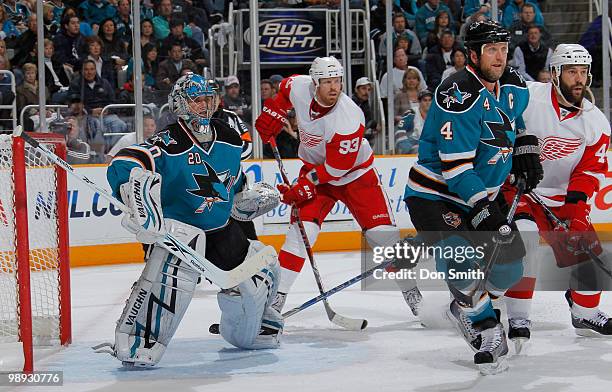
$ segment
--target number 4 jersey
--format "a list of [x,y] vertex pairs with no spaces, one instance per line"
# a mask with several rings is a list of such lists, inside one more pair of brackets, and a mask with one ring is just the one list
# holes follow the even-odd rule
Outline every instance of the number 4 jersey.
[[363,136],[365,128],[365,120],[363,112],[346,94],[341,93],[337,103],[332,108],[326,108],[318,104],[314,98],[314,85],[311,78],[305,75],[299,75],[284,79],[281,83],[275,101],[282,109],[287,110],[294,107],[299,129],[300,142],[298,155],[308,170],[316,169],[320,183],[328,183],[332,185],[343,185],[351,182],[367,172],[371,167],[374,159],[372,150],[367,140]]
[[566,110],[559,105],[553,85],[548,83],[529,82],[530,102],[523,115],[527,132],[537,136],[541,150],[540,158],[544,171],[544,177],[535,190],[549,206],[559,206],[563,204],[568,191],[580,191],[590,198],[597,191],[608,169],[608,164],[606,155],[610,140],[610,125],[601,111],[585,98],[583,102],[582,112]]
[[432,200],[443,200],[460,206],[465,209],[472,207],[476,202],[486,197],[493,200],[509,174],[512,166],[512,152],[516,135],[515,128],[522,128],[522,114],[529,100],[529,92],[523,79],[515,70],[507,69],[496,84],[493,92],[488,91],[483,85],[469,66],[443,81],[436,90],[435,97],[425,122],[419,144],[418,161],[410,170],[406,188],[405,197],[415,196]]

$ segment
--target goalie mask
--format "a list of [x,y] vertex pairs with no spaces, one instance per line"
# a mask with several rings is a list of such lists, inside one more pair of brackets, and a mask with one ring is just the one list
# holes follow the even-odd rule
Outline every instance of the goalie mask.
[[170,110],[187,123],[192,131],[198,136],[204,137],[208,139],[212,139],[212,135],[210,129],[210,121],[212,116],[218,108],[220,100],[218,93],[218,86],[214,81],[208,80],[200,75],[193,73],[188,73],[177,80],[169,96],[168,101]]

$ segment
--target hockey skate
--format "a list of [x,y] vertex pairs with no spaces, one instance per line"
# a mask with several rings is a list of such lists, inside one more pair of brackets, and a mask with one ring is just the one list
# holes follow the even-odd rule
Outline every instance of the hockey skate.
[[406,302],[410,308],[414,316],[418,316],[422,304],[422,300],[423,296],[417,286],[411,289],[406,291],[402,291],[402,294]]
[[474,324],[474,328],[479,331],[482,338],[482,342],[480,348],[474,356],[474,362],[478,367],[481,374],[486,375],[496,374],[504,371],[508,369],[508,365],[505,357],[508,353],[508,349],[505,332],[503,326],[499,321],[499,313],[497,319],[489,318]]
[[471,321],[461,310],[456,300],[453,300],[450,304],[449,309],[447,309],[447,316],[454,326],[464,339],[470,346],[470,347],[474,352],[478,351],[481,345],[482,339],[479,333],[473,326]]
[[516,354],[520,354],[525,347],[530,338],[530,334],[531,322],[529,319],[519,318],[510,318],[508,321],[509,325],[508,338],[514,343],[515,349]]
[[[589,318],[582,318],[577,316],[572,312],[571,316],[572,318],[572,324],[575,329],[575,333],[580,336],[589,337],[612,337],[612,319],[608,317],[605,313],[598,309],[593,317]],[[565,292],[565,297],[572,311],[573,301],[569,290]]]

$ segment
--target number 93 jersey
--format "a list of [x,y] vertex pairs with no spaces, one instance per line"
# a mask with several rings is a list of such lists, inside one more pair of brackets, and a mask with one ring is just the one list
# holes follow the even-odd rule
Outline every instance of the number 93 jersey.
[[480,81],[469,66],[444,80],[436,90],[435,97],[427,116],[419,143],[418,160],[410,170],[404,198],[414,196],[434,200],[442,200],[456,204],[467,210],[478,201],[486,197],[493,200],[509,174],[512,166],[512,153],[516,134],[515,130],[524,128],[522,114],[528,104],[529,92],[523,79],[516,71],[508,68],[496,84],[493,92],[488,91]]
[[162,177],[161,200],[164,217],[180,221],[207,231],[224,227],[228,222],[235,193],[242,189],[244,178],[241,168],[241,157],[243,142],[238,133],[221,120],[213,118],[210,125],[214,136],[210,143],[199,143],[181,119],[149,138],[145,143],[124,148],[113,159],[107,171],[107,178],[115,196],[120,198],[119,186],[128,181],[131,169],[137,167],[160,173]]

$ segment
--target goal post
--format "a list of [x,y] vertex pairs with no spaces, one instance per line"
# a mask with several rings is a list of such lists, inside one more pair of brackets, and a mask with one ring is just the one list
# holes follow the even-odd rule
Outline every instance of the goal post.
[[[21,342],[23,350],[23,370],[30,373],[34,368],[34,345],[65,345],[71,343],[71,316],[68,224],[67,180],[65,171],[54,165],[44,156],[25,143],[22,138],[14,138],[9,135],[0,135],[0,197],[0,342]],[[63,135],[33,133],[31,135],[64,159],[66,155],[66,145]]]

